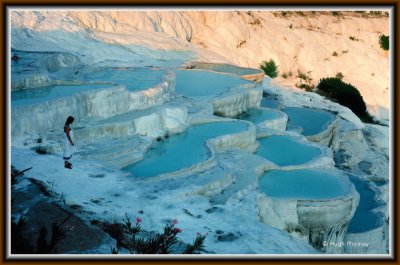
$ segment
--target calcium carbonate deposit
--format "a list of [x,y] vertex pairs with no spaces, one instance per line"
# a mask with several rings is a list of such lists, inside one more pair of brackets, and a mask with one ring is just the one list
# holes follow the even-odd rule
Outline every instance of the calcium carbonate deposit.
[[[389,33],[389,17],[382,11],[380,16],[365,12],[288,12],[261,10],[158,11],[154,10],[9,10],[11,45],[8,56],[11,76],[9,114],[10,164],[20,170],[30,167],[12,190],[20,192],[28,189],[29,180],[39,182],[64,209],[74,209],[73,216],[98,231],[96,245],[73,247],[63,254],[109,254],[118,243],[100,224],[123,220],[126,215],[141,222],[142,228],[148,235],[162,230],[166,223],[177,218],[180,230],[179,239],[183,242],[192,242],[197,233],[207,234],[201,254],[215,256],[221,254],[267,255],[304,254],[315,256],[330,254],[390,254],[391,248],[390,175],[390,118],[389,53],[379,48],[379,35]],[[296,88],[303,73],[309,77],[309,85],[317,85],[321,78],[334,76],[339,72],[360,91],[369,111],[378,122],[374,124],[363,123],[350,109],[314,93]],[[76,152],[71,161],[73,169],[64,168],[63,155],[65,141],[64,122],[70,114],[76,119],[72,122]],[[32,223],[34,214],[28,205],[18,201],[12,205],[11,215],[15,217],[26,216]],[[272,79],[259,68],[261,61],[273,59],[279,67],[279,77]],[[129,253],[126,248],[119,246],[119,254]],[[67,239],[74,231],[69,225]]]

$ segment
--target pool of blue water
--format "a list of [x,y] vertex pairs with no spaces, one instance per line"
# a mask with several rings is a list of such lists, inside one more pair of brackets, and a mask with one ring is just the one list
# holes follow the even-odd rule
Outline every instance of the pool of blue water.
[[282,170],[274,170],[264,173],[259,179],[259,189],[271,197],[286,199],[331,199],[346,195],[349,191],[349,188],[335,175],[322,170],[314,169],[300,169],[298,170],[292,170],[288,171]]
[[151,68],[131,67],[98,67],[84,73],[81,77],[82,81],[87,82],[106,82],[114,84],[123,85],[129,90],[132,91],[141,90],[153,87],[161,82],[163,76],[167,73],[163,70],[160,70]]
[[193,68],[196,69],[204,69],[211,70],[216,72],[229,73],[237,75],[245,75],[261,73],[261,70],[239,67],[227,64],[215,64],[203,63],[199,63]]
[[175,70],[176,78],[176,93],[179,94],[190,97],[214,96],[226,91],[230,88],[238,86],[252,84],[252,81],[247,81],[235,76],[224,74],[215,73],[210,71],[202,70]]
[[36,104],[64,97],[73,96],[71,95],[77,94],[88,91],[93,90],[110,87],[110,85],[59,85],[42,87],[23,90],[13,91],[11,93],[11,107],[15,107]]
[[298,165],[306,163],[319,156],[321,152],[319,148],[309,145],[301,143],[294,138],[289,136],[277,135],[273,135],[265,138],[259,139],[260,146],[256,154],[265,158],[270,161],[279,166]]
[[223,135],[236,133],[247,130],[247,124],[243,122],[238,121],[236,122],[215,122],[196,125],[190,127],[183,133],[169,137],[158,142],[155,142],[151,149],[145,154],[144,159],[134,164],[125,167],[125,170],[129,171],[135,176],[146,177],[155,176],[160,174],[172,172],[192,166],[198,163],[206,161],[210,155],[209,151],[206,146],[206,140],[214,138]]
[[40,72],[40,69],[37,69],[37,63],[40,59],[42,57],[51,53],[37,52],[16,51],[11,53],[11,56],[16,55],[20,59],[16,60],[11,60],[11,74],[13,78],[15,76],[14,75],[30,73]]
[[271,108],[276,109],[280,109],[281,107],[281,102],[280,104],[279,100],[271,98],[267,98],[263,97],[260,104],[261,107]]
[[335,118],[335,115],[330,112],[324,110],[308,108],[288,107],[283,110],[289,117],[288,123],[288,127],[295,126],[299,126],[303,128],[302,134],[306,136],[314,135],[324,131]]
[[250,108],[245,112],[235,117],[235,118],[249,121],[255,124],[257,124],[267,120],[270,120],[275,119],[279,117],[279,113],[275,111],[267,110],[269,109]]
[[358,233],[368,231],[378,227],[382,224],[383,218],[383,214],[371,211],[373,209],[382,206],[380,202],[378,202],[374,199],[375,193],[369,186],[366,182],[354,176],[349,175],[349,179],[354,185],[357,191],[360,195],[360,201],[355,213],[352,219],[349,224],[348,231],[354,233]]

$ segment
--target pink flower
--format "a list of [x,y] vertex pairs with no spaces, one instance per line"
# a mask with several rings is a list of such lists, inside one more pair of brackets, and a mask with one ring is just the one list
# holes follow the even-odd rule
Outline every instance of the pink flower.
[[136,219],[136,223],[141,223],[142,222],[142,218],[138,217]]
[[184,230],[177,228],[175,228],[173,232],[175,234],[182,232]]
[[174,224],[174,225],[178,223],[177,219],[173,219],[172,224]]

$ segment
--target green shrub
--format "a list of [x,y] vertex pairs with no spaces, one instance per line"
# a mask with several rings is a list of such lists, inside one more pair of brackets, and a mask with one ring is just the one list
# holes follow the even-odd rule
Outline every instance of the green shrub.
[[263,61],[260,66],[260,67],[264,72],[267,75],[272,78],[274,78],[278,76],[279,70],[278,72],[278,67],[274,61],[275,60],[270,59],[269,61]]
[[304,84],[297,84],[296,87],[306,90],[308,92],[312,92],[314,90],[314,86],[312,85],[306,84],[302,83]]
[[362,96],[356,88],[350,84],[343,82],[340,78],[334,77],[336,78],[325,78],[321,79],[319,84],[317,86],[318,90],[323,91],[325,95],[329,98],[334,100],[340,104],[347,107],[353,111],[357,116],[362,117],[368,115],[366,106]]
[[383,34],[379,36],[379,41],[380,47],[384,50],[389,50],[389,36],[387,36]]

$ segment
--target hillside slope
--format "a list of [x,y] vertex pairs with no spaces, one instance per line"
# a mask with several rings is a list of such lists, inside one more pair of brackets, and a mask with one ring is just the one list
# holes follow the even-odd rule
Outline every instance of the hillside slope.
[[[276,81],[284,85],[294,86],[301,81],[298,77],[300,71],[312,79],[311,83],[316,85],[320,78],[334,76],[340,72],[344,76],[343,80],[352,84],[359,89],[371,113],[382,120],[388,120],[390,103],[389,74],[389,55],[379,47],[378,39],[381,34],[389,35],[389,17],[382,14],[376,16],[351,12],[343,12],[338,15],[330,12],[216,11],[125,11],[11,11],[12,48],[27,50],[50,50],[85,53],[87,62],[96,62],[101,60],[126,58],[124,53],[127,49],[140,56],[141,50],[136,50],[131,46],[140,45],[151,49],[171,51],[185,51],[195,55],[183,57],[189,60],[216,62],[227,62],[241,66],[258,68],[262,61],[272,59],[279,65],[280,76]],[[87,40],[92,40],[96,49],[82,47]],[[113,46],[114,50],[101,47],[102,43]],[[284,72],[287,76],[286,80],[281,76]]]

